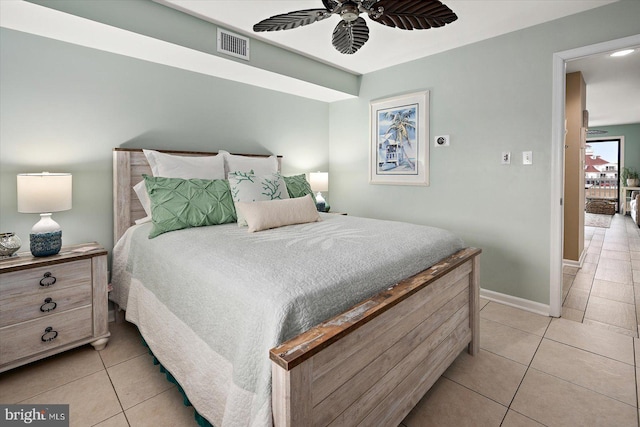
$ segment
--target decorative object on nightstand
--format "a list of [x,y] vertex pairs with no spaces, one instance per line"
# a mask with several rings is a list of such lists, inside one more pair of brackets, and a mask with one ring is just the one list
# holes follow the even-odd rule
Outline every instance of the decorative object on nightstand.
[[98,351],[106,346],[110,335],[108,327],[107,264],[107,251],[95,242],[63,247],[59,254],[46,258],[31,256],[27,251],[0,262],[0,373],[4,371],[89,343]]
[[0,233],[0,259],[10,258],[13,257],[22,244],[21,239],[12,232],[5,233]]
[[18,212],[25,213],[40,213],[41,220],[32,227],[30,238],[30,248],[33,256],[40,257],[54,255],[60,251],[62,230],[59,224],[52,219],[52,213],[72,209],[72,175],[68,173],[55,173],[43,172],[41,173],[34,173],[18,174],[17,179]]
[[311,172],[309,175],[310,186],[312,191],[317,192],[316,197],[316,207],[318,211],[323,212],[328,212],[330,207],[320,192],[324,191],[328,191],[328,172]]

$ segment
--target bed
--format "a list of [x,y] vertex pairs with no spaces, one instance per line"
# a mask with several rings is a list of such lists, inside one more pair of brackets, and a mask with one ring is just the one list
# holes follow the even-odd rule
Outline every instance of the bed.
[[[178,382],[198,413],[216,427],[243,425],[310,426],[398,425],[463,349],[474,355],[479,350],[478,275],[479,249],[461,247],[461,241],[441,229],[322,213],[322,221],[251,233],[233,223],[181,230],[148,240],[150,223],[134,225],[145,213],[131,188],[152,170],[140,149],[114,149],[114,236],[112,300],[126,310],[126,319],[136,324],[153,353]],[[426,240],[442,242],[442,247],[421,254]],[[185,156],[211,156],[217,153],[171,151],[166,153]],[[206,241],[206,250],[195,244],[197,240]]]

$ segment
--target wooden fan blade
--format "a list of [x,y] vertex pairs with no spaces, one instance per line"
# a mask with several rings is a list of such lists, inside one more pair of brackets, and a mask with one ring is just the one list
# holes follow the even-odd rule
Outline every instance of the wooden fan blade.
[[252,27],[255,32],[287,30],[310,24],[324,19],[331,15],[327,9],[310,9],[297,11],[284,14],[276,15],[259,22]]
[[328,11],[332,11],[339,5],[337,1],[333,0],[322,0],[322,2],[325,7]]
[[340,52],[344,54],[352,54],[359,50],[366,42],[369,38],[369,30],[364,19],[362,17],[358,17],[355,21],[348,23],[344,21],[339,22],[333,32],[332,42],[334,47]]
[[373,5],[379,1],[380,0],[363,0],[361,4],[363,8],[367,10],[371,9]]
[[[369,17],[374,21],[390,27],[394,27],[407,30],[420,29],[428,29],[434,27],[440,27],[455,21],[458,17],[451,9],[437,0],[381,0],[373,4]],[[378,14],[381,9],[382,13]]]

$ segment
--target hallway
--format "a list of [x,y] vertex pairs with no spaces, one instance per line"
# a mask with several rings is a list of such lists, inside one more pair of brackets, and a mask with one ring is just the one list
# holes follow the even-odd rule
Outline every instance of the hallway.
[[638,324],[640,304],[640,230],[630,217],[617,214],[612,219],[610,228],[585,227],[585,243],[586,257],[582,268],[563,267],[563,296],[562,317],[566,319],[602,327],[616,332],[638,338]]

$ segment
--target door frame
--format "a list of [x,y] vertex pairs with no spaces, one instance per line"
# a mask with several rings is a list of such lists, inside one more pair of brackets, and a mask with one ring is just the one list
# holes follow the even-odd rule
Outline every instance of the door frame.
[[640,45],[640,34],[555,53],[553,54],[552,103],[551,173],[550,246],[550,296],[549,315],[555,317],[561,317],[562,293],[563,229],[564,167],[564,153],[565,119],[566,61],[625,48]]

